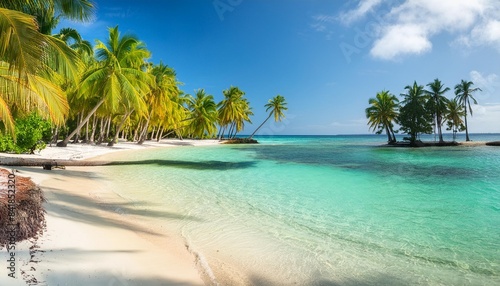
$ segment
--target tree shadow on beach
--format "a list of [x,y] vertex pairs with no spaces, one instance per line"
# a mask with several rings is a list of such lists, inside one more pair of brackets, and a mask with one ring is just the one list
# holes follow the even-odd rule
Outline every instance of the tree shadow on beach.
[[[122,273],[117,269],[116,273],[103,271],[91,274],[74,271],[60,272],[48,272],[45,277],[46,281],[38,281],[43,285],[67,285],[68,281],[71,281],[71,285],[103,285],[126,286],[138,285],[139,286],[145,285],[152,286],[192,286],[199,285],[192,283],[159,277],[132,277],[127,273]],[[147,265],[143,266],[147,268]]]
[[[245,161],[235,162],[215,160],[197,161],[172,160],[156,159],[122,161],[77,160],[64,160],[56,159],[34,158],[26,159],[13,160],[0,165],[9,168],[15,167],[21,169],[27,166],[33,167],[40,166],[51,169],[56,168],[64,168],[69,166],[76,167],[128,165],[151,165],[171,167],[187,169],[202,170],[217,170],[224,171],[234,169],[241,169],[253,167],[256,163],[255,161]],[[83,174],[76,171],[72,171],[75,176],[81,175]],[[89,176],[89,173],[84,173],[84,175]],[[28,170],[36,170],[31,168]]]
[[188,169],[203,170],[220,170],[222,171],[234,169],[241,169],[253,167],[256,163],[255,161],[251,161],[233,162],[212,160],[210,161],[191,161],[173,160],[153,159],[148,160],[132,161],[118,161],[110,162],[104,165],[108,166],[113,165],[150,165],[165,166]]
[[141,202],[134,202],[104,203],[96,202],[95,199],[75,194],[70,194],[63,190],[52,188],[46,188],[47,195],[46,198],[49,203],[45,205],[47,212],[51,213],[55,216],[92,225],[99,225],[109,227],[113,227],[155,235],[161,235],[131,220],[116,218],[117,215],[122,216],[130,216],[146,218],[163,218],[171,220],[180,220],[203,221],[197,217],[164,211],[160,211],[147,209],[147,207],[151,207],[151,203]]
[[[84,169],[83,171],[72,169],[58,169],[56,168],[52,170],[45,170],[39,167],[32,166],[24,167],[14,166],[16,167],[5,167],[5,169],[12,170],[12,169],[16,170],[16,174],[22,176],[30,177],[30,173],[55,175],[60,174],[65,177],[80,178],[101,179],[105,179],[105,176],[97,172],[93,172],[93,168]],[[52,179],[58,179],[53,177]]]

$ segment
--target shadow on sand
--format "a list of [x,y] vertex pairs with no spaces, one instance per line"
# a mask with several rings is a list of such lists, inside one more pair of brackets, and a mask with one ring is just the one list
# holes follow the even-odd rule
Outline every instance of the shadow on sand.
[[3,160],[0,165],[5,166],[43,166],[47,171],[55,167],[76,166],[102,166],[125,165],[148,165],[167,166],[179,168],[201,170],[221,170],[223,171],[233,169],[240,169],[253,167],[256,163],[253,161],[231,162],[214,160],[206,161],[193,161],[171,160],[156,159],[132,161],[87,161],[46,159],[34,158],[8,158]]
[[[118,228],[155,235],[161,235],[130,220],[115,219],[112,215],[128,215],[145,218],[150,217],[163,218],[173,220],[181,220],[202,221],[202,219],[192,216],[163,211],[152,210],[146,209],[152,204],[140,201],[113,203],[100,203],[89,197],[75,194],[68,194],[66,191],[54,188],[43,188],[48,191],[47,200],[49,203],[46,207],[47,212],[51,213],[55,216],[87,224]],[[96,212],[96,205],[97,205],[100,212]]]

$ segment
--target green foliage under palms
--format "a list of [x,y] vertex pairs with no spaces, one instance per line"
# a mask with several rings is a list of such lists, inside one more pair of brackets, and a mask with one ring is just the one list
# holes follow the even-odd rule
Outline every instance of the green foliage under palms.
[[50,140],[51,134],[51,123],[35,113],[31,113],[30,115],[24,116],[17,119],[15,129],[16,140],[14,141],[12,137],[8,134],[0,136],[0,152],[5,152],[28,153],[32,154],[36,150],[40,150],[46,147],[45,141]]
[[275,122],[278,122],[285,118],[284,111],[288,110],[286,101],[284,97],[280,95],[276,95],[276,96],[269,100],[267,104],[265,104],[266,110],[266,112],[270,112],[268,116],[261,125],[259,125],[257,129],[250,135],[249,139],[252,139],[253,137],[260,128],[274,115]]
[[409,139],[412,144],[415,143],[419,134],[424,133],[428,134],[432,133],[432,115],[426,108],[426,104],[428,97],[424,91],[424,87],[414,82],[414,84],[406,86],[407,93],[401,95],[404,99],[400,108],[399,111],[398,121],[400,125],[400,130],[411,136]]
[[467,116],[468,110],[472,117],[473,112],[470,101],[472,100],[474,104],[478,104],[476,100],[472,95],[475,91],[481,91],[481,88],[472,88],[473,82],[469,81],[461,80],[461,83],[455,86],[455,91],[456,97],[461,105],[463,106],[465,112],[464,116],[466,136],[466,141],[470,141],[468,131]]
[[376,94],[376,98],[370,98],[369,101],[370,107],[366,108],[365,112],[370,128],[378,134],[380,134],[385,130],[388,137],[388,143],[392,143],[396,142],[394,131],[394,126],[393,122],[397,122],[396,121],[398,114],[398,99],[388,91],[384,90]]

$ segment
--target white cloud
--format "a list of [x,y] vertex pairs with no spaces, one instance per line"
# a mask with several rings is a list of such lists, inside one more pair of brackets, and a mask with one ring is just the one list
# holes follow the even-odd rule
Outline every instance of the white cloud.
[[491,73],[493,74],[484,75],[480,72],[474,70],[470,72],[470,80],[474,83],[474,87],[479,87],[482,91],[478,91],[474,94],[474,98],[478,101],[478,105],[472,105],[473,112],[473,116],[468,118],[468,124],[470,132],[479,133],[492,133],[500,131],[500,78],[497,74]]
[[315,31],[322,32],[326,30],[327,28],[324,24],[318,23],[314,23],[312,24],[311,25],[311,26]]
[[471,71],[470,74],[471,79],[475,87],[479,87],[482,91],[479,91],[473,96],[478,100],[480,104],[500,104],[500,80],[499,76],[495,74],[483,75],[477,71]]
[[500,51],[500,20],[490,20],[476,27],[471,31],[470,36],[463,36],[468,46],[483,45],[489,45],[493,46]]
[[361,18],[381,4],[382,0],[361,0],[356,8],[340,15],[339,18],[343,23],[348,24]]
[[318,22],[325,23],[332,23],[336,21],[336,19],[335,17],[330,15],[321,14],[319,15],[313,16],[313,19]]
[[388,60],[396,58],[401,55],[410,53],[415,54],[420,54],[428,51],[432,48],[432,44],[428,39],[426,35],[426,31],[419,26],[415,25],[396,25],[388,28],[380,39],[376,40],[370,53],[375,57]]
[[500,130],[500,125],[498,124],[500,121],[500,104],[483,105],[479,104],[480,105],[473,105],[473,116],[468,118],[468,122],[469,132],[480,133],[498,133]]
[[381,9],[373,10],[385,4],[378,0],[360,0],[356,8],[342,13],[338,17],[341,22],[348,23],[364,18],[368,18],[368,14],[372,15],[373,19],[367,19],[378,24],[379,32],[374,37],[373,45],[370,52],[373,57],[388,60],[396,59],[404,55],[421,54],[432,50],[432,41],[435,36],[445,33],[449,33],[455,37],[455,42],[472,47],[480,45],[486,45],[496,47],[500,52],[500,0],[404,0],[393,6],[383,6],[388,9],[388,13],[382,14]]

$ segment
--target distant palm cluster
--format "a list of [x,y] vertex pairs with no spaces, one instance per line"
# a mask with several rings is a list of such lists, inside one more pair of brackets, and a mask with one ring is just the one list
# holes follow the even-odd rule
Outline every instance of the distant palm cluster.
[[[0,4],[0,151],[12,150],[22,152],[38,149],[42,141],[58,142],[58,146],[66,146],[70,141],[77,142],[98,143],[107,142],[111,146],[121,138],[141,143],[148,139],[159,139],[169,136],[196,138],[234,138],[253,114],[248,100],[244,97],[245,93],[235,86],[223,91],[224,99],[216,105],[212,95],[207,94],[200,88],[194,96],[181,92],[174,69],[162,63],[154,64],[147,61],[152,54],[136,36],[121,35],[117,27],[109,28],[109,38],[104,42],[97,40],[95,46],[83,39],[77,31],[71,28],[62,29],[56,34],[51,33],[61,17],[78,21],[86,21],[92,18],[95,8],[90,0],[49,0],[45,1],[31,0],[2,0]],[[287,106],[283,96],[277,95],[265,106],[270,113],[266,121],[274,114],[277,121],[283,118]],[[30,137],[24,147],[17,146],[26,136]],[[35,133],[27,130],[42,130]]]
[[406,139],[413,143],[417,140],[419,134],[430,134],[434,132],[438,134],[440,143],[444,143],[442,132],[442,127],[446,122],[448,130],[453,131],[453,140],[456,141],[456,132],[466,131],[466,141],[470,141],[467,125],[467,115],[472,116],[471,100],[474,104],[478,104],[476,100],[473,96],[473,93],[482,89],[476,88],[472,88],[474,82],[463,80],[455,86],[455,96],[452,100],[443,95],[451,89],[444,86],[439,79],[436,79],[427,85],[428,89],[421,85],[414,83],[405,87],[407,93],[401,94],[403,101],[400,101],[388,91],[382,91],[378,93],[375,98],[369,98],[370,107],[366,108],[365,112],[370,128],[378,134],[385,131],[387,135],[389,143],[396,143],[395,131],[395,124],[399,124],[399,130],[409,135]]

